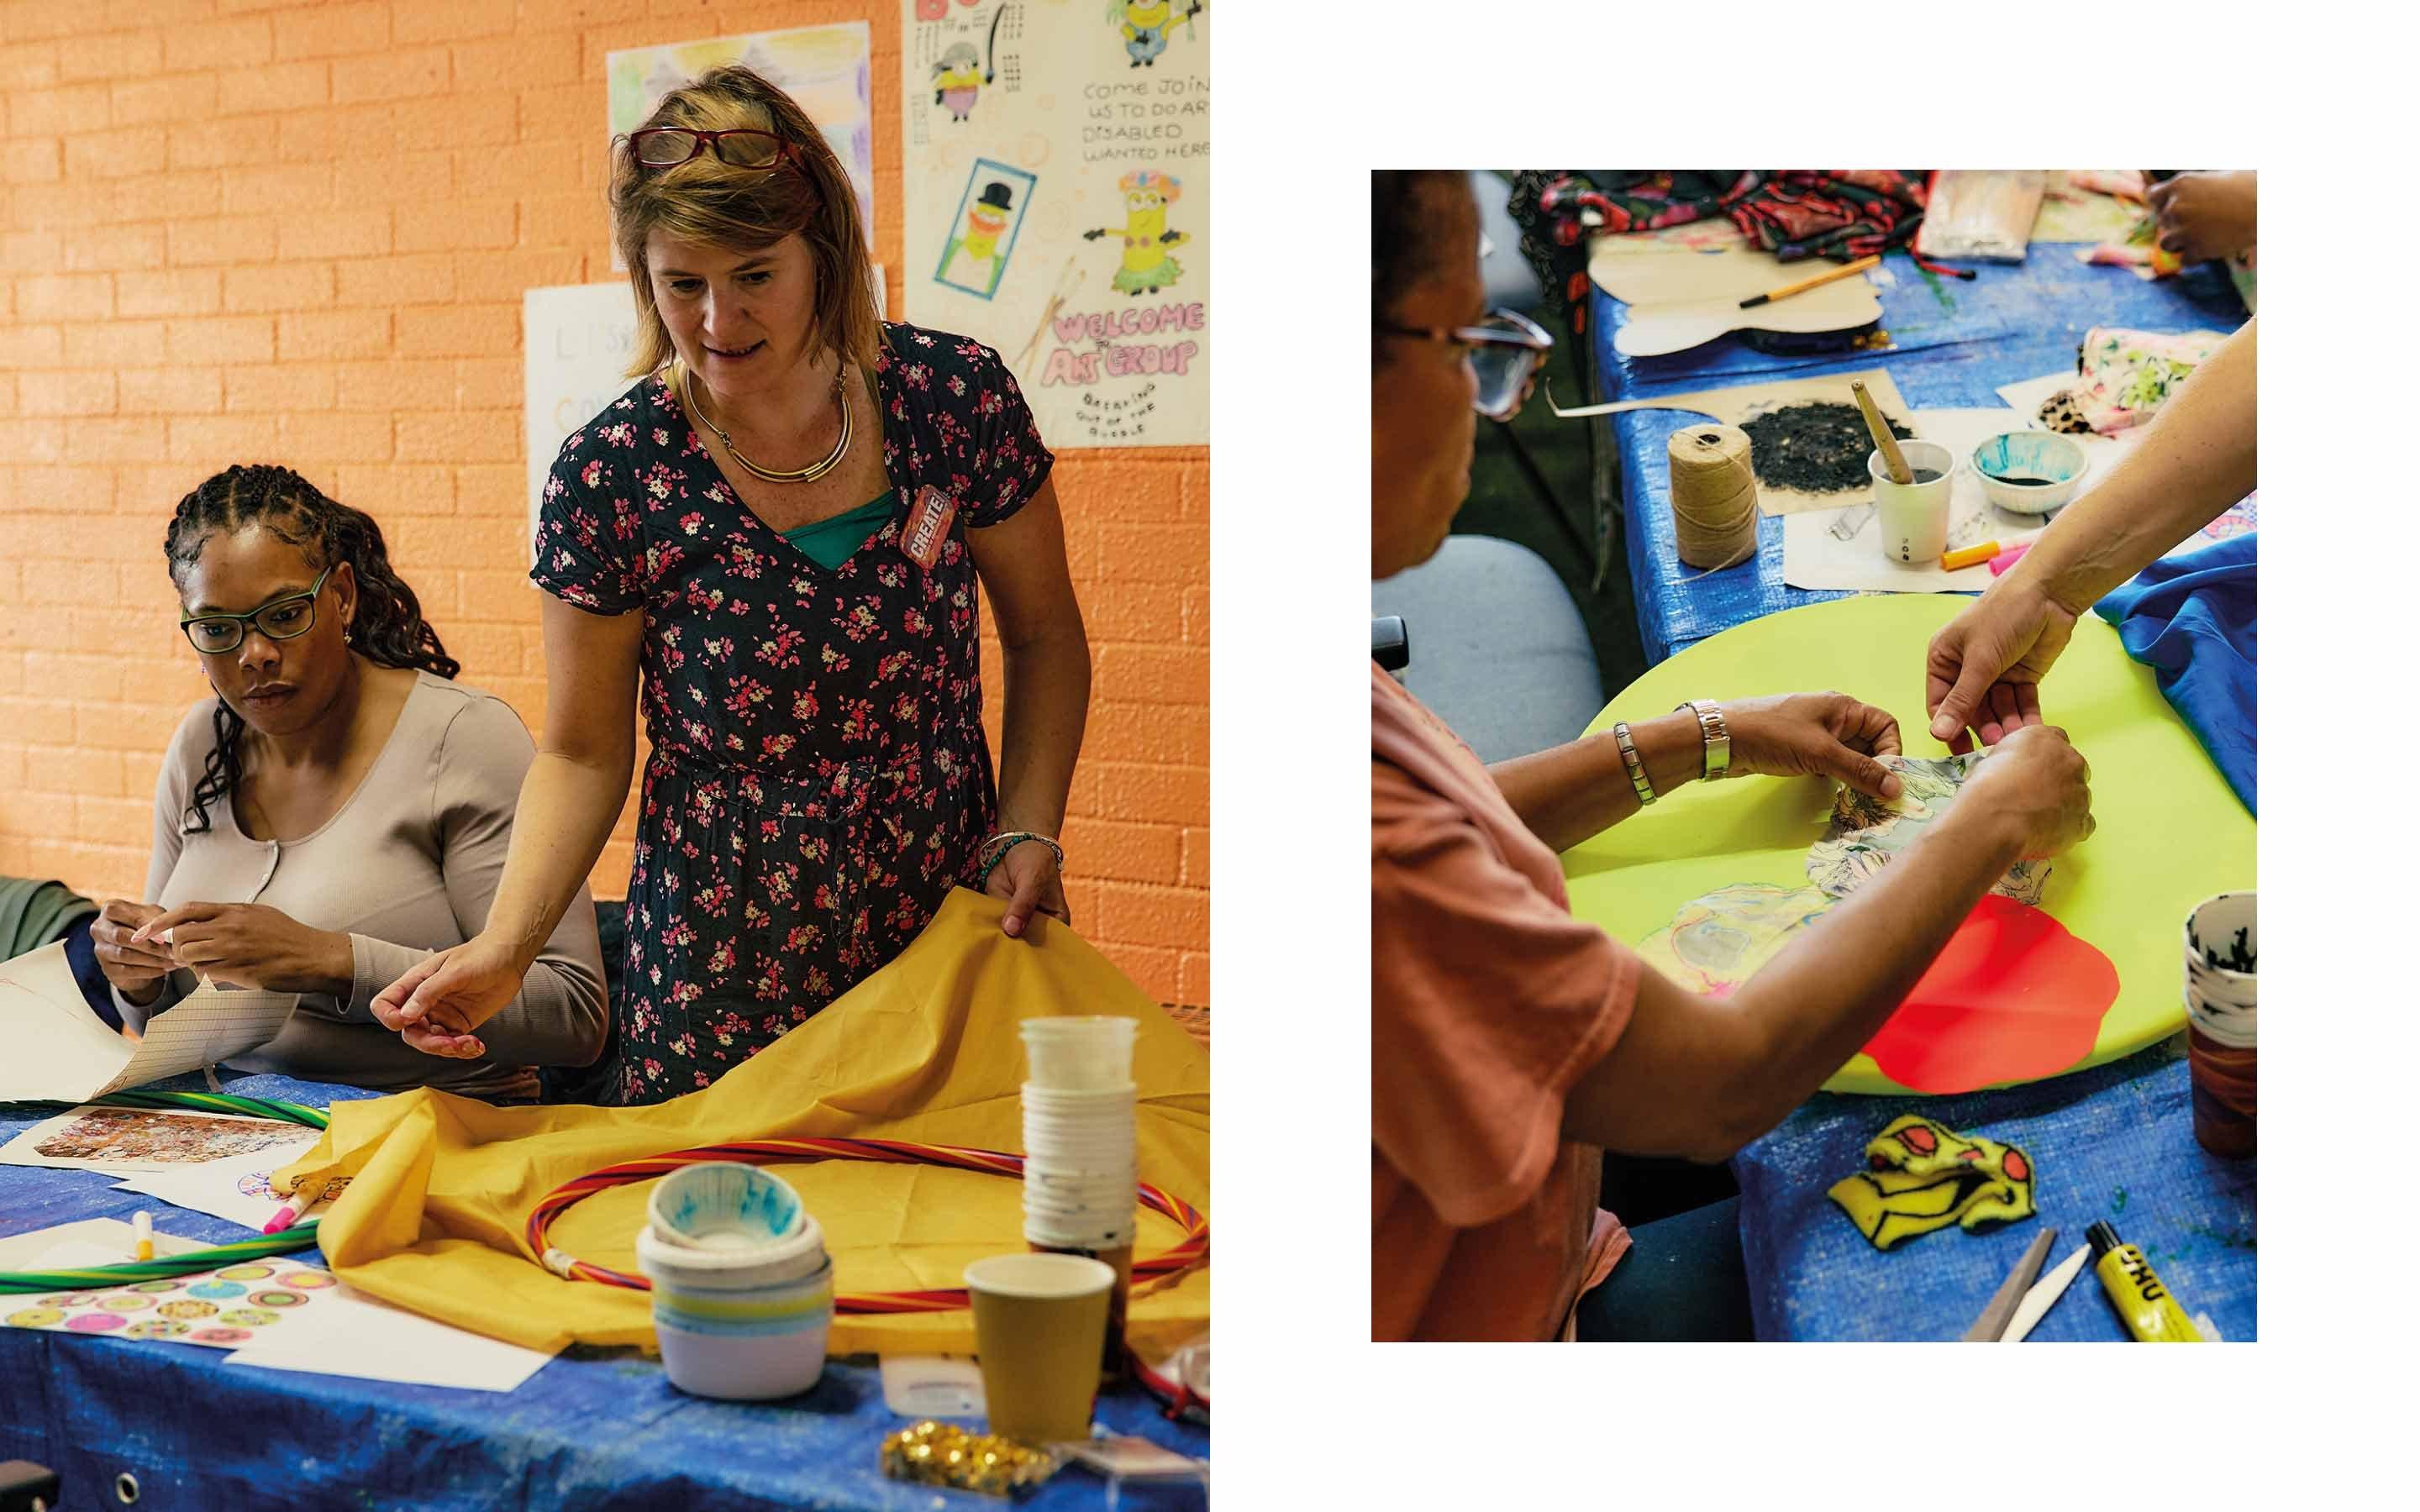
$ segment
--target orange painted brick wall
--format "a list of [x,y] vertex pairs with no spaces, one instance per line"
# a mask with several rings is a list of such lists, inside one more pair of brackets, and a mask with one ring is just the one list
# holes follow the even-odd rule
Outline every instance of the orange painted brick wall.
[[[131,893],[143,883],[158,758],[180,711],[208,686],[176,634],[160,542],[176,500],[206,476],[235,461],[284,461],[377,519],[468,681],[509,698],[535,731],[546,704],[535,591],[523,580],[526,497],[520,325],[526,287],[612,281],[602,192],[605,54],[613,49],[837,21],[869,21],[874,52],[876,252],[902,311],[898,10],[886,0],[794,0],[754,7],[684,0],[381,0],[330,5],[253,0],[0,0],[0,873],[59,877],[91,894]],[[1064,835],[1078,925],[1160,1001],[1208,1003],[1208,458],[1206,447],[1067,453],[1058,468],[1073,571],[1095,648],[1094,706]],[[628,818],[593,879],[601,897],[627,889]],[[998,648],[986,645],[997,738]]]

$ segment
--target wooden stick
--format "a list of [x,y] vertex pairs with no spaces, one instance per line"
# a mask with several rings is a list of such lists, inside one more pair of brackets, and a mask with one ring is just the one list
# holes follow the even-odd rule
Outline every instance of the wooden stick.
[[2032,1287],[2057,1232],[2055,1228],[2044,1227],[2038,1234],[1962,1342],[1997,1342],[2005,1333],[2026,1291]]
[[1853,393],[1863,413],[1873,439],[1884,455],[1886,469],[1893,482],[1904,486],[1913,484],[1913,474],[1892,431],[1864,386],[1862,380],[1852,380]]
[[1739,308],[1745,309],[1760,306],[1863,271],[1879,265],[1882,259],[1880,255],[1872,255],[1793,284],[1739,301]]

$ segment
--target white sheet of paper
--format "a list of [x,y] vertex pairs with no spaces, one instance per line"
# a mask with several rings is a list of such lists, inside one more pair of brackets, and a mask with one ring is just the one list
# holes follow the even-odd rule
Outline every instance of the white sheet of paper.
[[273,1143],[229,1158],[272,1160],[271,1168],[290,1162],[317,1142],[318,1131],[273,1120],[187,1109],[98,1109],[87,1103],[43,1120],[0,1146],[0,1165],[96,1170],[114,1177],[163,1174],[211,1165],[215,1161],[177,1161],[106,1153],[93,1158],[45,1154],[41,1148],[70,1125],[94,1112],[126,1113],[178,1125],[230,1124],[246,1133],[276,1136]]
[[[0,1239],[0,1270],[23,1271],[132,1261],[136,1237],[132,1224],[117,1219],[97,1217]],[[155,1256],[182,1254],[209,1246],[209,1242],[160,1232],[154,1229]]]
[[60,942],[0,964],[0,1022],[8,1025],[8,1054],[0,1059],[0,1101],[80,1101],[196,1070],[265,1043],[282,1029],[298,1001],[296,995],[204,986],[147,1023],[140,1044],[112,1031],[96,1018],[85,1001]]
[[[1784,582],[1797,588],[1918,593],[1981,592],[1993,581],[1988,562],[1947,573],[1937,563],[1901,563],[1883,557],[1874,522],[1869,517],[1856,534],[1844,542],[1831,533],[1831,527],[1848,513],[1869,513],[1870,495],[1845,508],[1784,516]],[[2004,539],[2038,530],[2056,516],[2026,516],[1998,509],[1985,499],[1968,459],[1975,446],[1994,434],[2029,428],[2020,411],[1999,409],[1915,409],[1908,418],[1918,438],[1944,445],[1962,465],[1952,486],[1950,549],[1987,540]],[[2085,449],[2089,468],[2076,497],[2091,490],[2104,476],[2124,444],[2102,437],[2073,437]]]
[[495,1392],[512,1392],[553,1358],[551,1352],[526,1349],[448,1325],[367,1297],[340,1282],[335,1288],[313,1298],[313,1330],[282,1335],[272,1343],[250,1344],[227,1356],[230,1365]]
[[117,1183],[118,1188],[156,1197],[172,1205],[259,1228],[282,1208],[284,1199],[272,1195],[250,1196],[239,1186],[246,1177],[273,1171],[293,1161],[316,1143],[316,1131],[302,1131],[312,1137],[280,1149],[137,1175]]

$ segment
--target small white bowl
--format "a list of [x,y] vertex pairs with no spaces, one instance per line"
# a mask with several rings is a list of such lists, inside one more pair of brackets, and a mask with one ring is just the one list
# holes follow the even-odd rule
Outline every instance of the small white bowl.
[[[2090,467],[2083,447],[2071,437],[2049,431],[2024,430],[2003,433],[1987,439],[1977,446],[1969,458],[1989,502],[2017,515],[2044,516],[2071,501]],[[2024,484],[2009,482],[2011,477],[2042,479],[2046,482]]]

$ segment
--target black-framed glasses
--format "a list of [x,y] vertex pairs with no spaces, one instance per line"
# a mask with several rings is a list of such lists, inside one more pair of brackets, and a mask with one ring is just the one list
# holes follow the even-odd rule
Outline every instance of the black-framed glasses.
[[1555,345],[1553,336],[1530,319],[1508,309],[1491,309],[1480,325],[1450,328],[1426,328],[1380,323],[1375,328],[1381,333],[1414,339],[1447,342],[1463,347],[1479,381],[1474,409],[1490,419],[1507,419],[1518,407],[1524,387]]
[[753,129],[706,130],[665,126],[632,132],[628,139],[636,161],[644,166],[661,168],[685,163],[710,147],[720,161],[731,166],[771,171],[787,160],[804,175],[806,171],[796,147],[774,133]]
[[310,631],[316,621],[316,599],[333,570],[333,564],[303,593],[273,600],[244,615],[216,614],[185,617],[178,625],[195,650],[207,655],[225,655],[241,647],[248,626],[256,629],[271,640],[290,640]]

